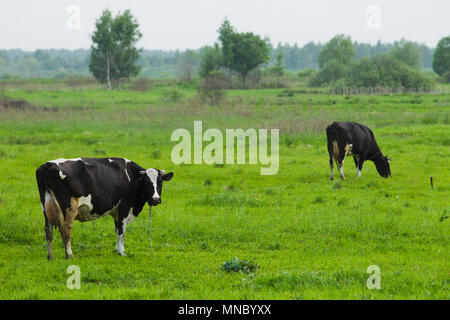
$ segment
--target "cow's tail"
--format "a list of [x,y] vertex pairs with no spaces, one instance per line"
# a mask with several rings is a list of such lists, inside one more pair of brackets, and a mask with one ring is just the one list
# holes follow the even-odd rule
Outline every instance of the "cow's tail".
[[[57,199],[55,199],[55,195],[51,189],[55,189],[55,186],[49,186],[47,182],[51,176],[57,174],[50,168],[55,164],[49,163],[45,163],[39,167],[36,171],[36,177],[40,199],[42,209],[45,219],[46,227],[50,221],[54,227],[58,227],[57,218],[56,220],[55,215],[50,212],[47,212],[48,207],[46,207],[46,197],[50,196],[54,200],[50,203],[56,210],[60,210],[59,206],[57,203]],[[50,180],[58,181],[58,179],[52,179]]]
[[36,170],[36,178],[40,197],[41,207],[42,205],[42,210],[45,216],[45,194],[46,190],[45,177],[45,173],[48,167],[48,163],[46,163],[42,165]]
[[337,124],[333,123],[326,128],[327,142],[328,151],[330,159],[330,163],[334,157],[334,161],[335,160],[339,159],[339,148],[337,142],[337,136],[336,125]]

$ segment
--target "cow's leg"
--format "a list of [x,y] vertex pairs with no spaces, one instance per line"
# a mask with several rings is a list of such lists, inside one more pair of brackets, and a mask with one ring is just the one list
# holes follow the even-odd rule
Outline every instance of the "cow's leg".
[[329,156],[330,174],[330,180],[333,180],[334,178],[333,174],[334,164],[333,149],[333,145],[329,140],[327,145],[328,149]]
[[66,209],[66,215],[64,221],[61,225],[60,228],[60,232],[63,240],[64,248],[65,246],[66,259],[71,258],[73,258],[73,255],[71,247],[70,237],[73,223],[78,212],[78,201],[75,197],[71,197],[70,202],[70,207]]
[[344,172],[344,168],[342,167],[344,167],[345,155],[344,156],[341,160],[337,162],[340,174],[340,178],[343,180],[345,180]]
[[361,176],[361,172],[363,167],[364,159],[363,160],[360,156],[359,158],[358,161],[358,172],[359,176]]
[[45,226],[44,228],[46,237],[48,253],[48,257],[47,255],[48,260],[54,259],[52,247],[53,233],[53,226],[49,221],[44,211],[45,221]]
[[339,163],[339,166],[340,176],[342,180],[345,180],[344,171],[343,167],[346,156],[352,154],[352,149],[353,145],[347,143],[345,147],[344,148],[345,152],[341,159]]
[[118,228],[119,224],[118,221],[115,217],[114,219],[115,226],[115,230],[117,237],[117,242],[115,247],[116,251],[118,251],[119,243],[119,226]]
[[333,170],[334,168],[334,161],[331,155],[329,162],[330,168],[330,180],[334,180]]
[[344,161],[341,161],[339,165],[340,177],[343,180],[345,180],[343,165],[344,165]]
[[353,156],[356,168],[356,176],[359,177],[361,176],[360,162],[360,158],[359,155],[355,155]]
[[124,245],[124,238],[126,230],[126,226],[127,224],[125,218],[121,217],[120,218],[120,214],[119,217],[117,221],[115,220],[116,227],[117,241],[116,249],[119,254],[123,256],[126,256]]

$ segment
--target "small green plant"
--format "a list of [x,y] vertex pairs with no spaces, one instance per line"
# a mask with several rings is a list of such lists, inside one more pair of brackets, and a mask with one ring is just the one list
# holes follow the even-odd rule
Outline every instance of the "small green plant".
[[449,215],[445,212],[443,212],[443,213],[439,219],[439,222],[443,222],[445,220],[449,218]]
[[341,182],[339,181],[337,182],[333,185],[333,189],[338,190],[342,188],[343,186]]
[[161,151],[160,149],[156,149],[152,151],[152,155],[153,159],[161,159]]
[[221,270],[227,272],[241,272],[249,274],[252,273],[256,272],[256,271],[259,267],[256,262],[254,262],[250,260],[242,260],[234,256],[231,260],[227,261],[222,265]]
[[176,88],[170,88],[172,89],[168,89],[165,93],[165,95],[164,97],[167,102],[178,102],[183,96],[183,94]]
[[319,196],[318,198],[317,196],[313,202],[314,203],[318,204],[321,203],[325,203],[325,200],[321,197]]

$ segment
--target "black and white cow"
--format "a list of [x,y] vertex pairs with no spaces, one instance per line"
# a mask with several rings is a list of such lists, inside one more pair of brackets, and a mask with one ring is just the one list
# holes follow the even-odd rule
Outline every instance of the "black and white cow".
[[162,185],[164,181],[168,181],[173,177],[173,173],[151,168],[145,169],[134,162],[123,158],[78,158],[76,159],[59,159],[46,162],[36,170],[36,175],[42,208],[45,219],[45,230],[48,252],[48,260],[53,258],[52,246],[53,232],[53,226],[59,228],[65,248],[66,258],[73,257],[70,242],[71,231],[74,220],[83,222],[100,218],[109,215],[114,218],[117,236],[117,252],[125,256],[124,239],[127,224],[137,217],[147,202],[151,206],[155,206],[161,203]]
[[379,174],[385,178],[391,175],[389,162],[391,159],[383,155],[376,141],[372,131],[366,126],[353,122],[334,122],[326,128],[330,168],[331,169],[330,178],[333,181],[333,169],[334,165],[333,160],[335,161],[340,171],[340,178],[345,180],[343,168],[345,158],[348,154],[353,156],[357,172],[357,176],[361,176],[361,172],[364,161],[369,160],[373,161]]

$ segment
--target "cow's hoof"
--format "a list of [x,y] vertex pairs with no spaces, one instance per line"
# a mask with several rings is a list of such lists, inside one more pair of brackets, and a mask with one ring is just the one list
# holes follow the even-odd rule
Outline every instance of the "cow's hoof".
[[50,256],[49,254],[47,257],[48,260],[53,260],[54,258],[54,256],[52,255]]
[[123,256],[127,256],[128,255],[124,252],[118,252],[119,255]]
[[330,180],[334,180],[334,177],[332,176],[331,175]]

